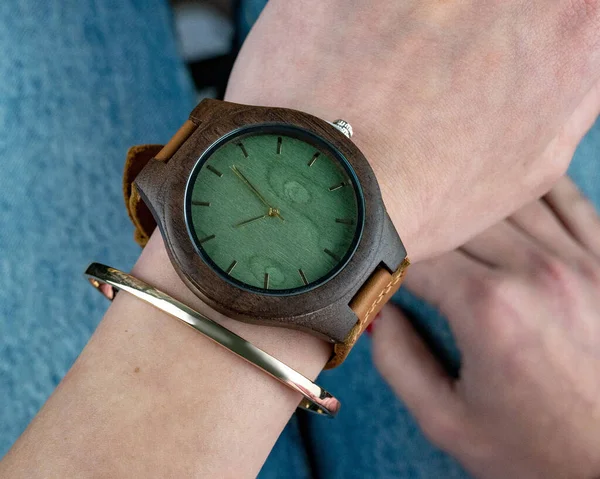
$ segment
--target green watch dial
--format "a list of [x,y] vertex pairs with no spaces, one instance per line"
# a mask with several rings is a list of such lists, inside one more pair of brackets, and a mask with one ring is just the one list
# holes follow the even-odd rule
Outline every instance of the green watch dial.
[[330,145],[312,133],[291,127],[264,125],[243,129],[219,141],[202,156],[195,167],[188,182],[186,202],[186,218],[190,234],[201,256],[223,278],[246,289],[267,294],[292,294],[309,289],[327,281],[343,268],[356,249],[363,226],[363,197],[355,175],[346,160]]

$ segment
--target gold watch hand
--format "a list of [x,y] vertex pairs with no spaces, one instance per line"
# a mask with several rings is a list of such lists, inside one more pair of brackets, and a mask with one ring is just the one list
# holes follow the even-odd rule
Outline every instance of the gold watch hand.
[[266,217],[270,215],[266,214],[263,214],[265,215],[258,216],[241,222],[234,225],[234,227],[240,227],[242,226],[253,222]]
[[265,199],[260,193],[250,182],[236,166],[232,164],[231,169],[236,175],[259,199],[263,204],[269,208],[271,208],[267,201]]
[[283,222],[284,220],[280,214],[278,209],[270,206],[269,204],[261,194],[250,182],[236,166],[232,164],[231,168],[234,173],[257,197],[263,204],[269,208],[268,216],[275,216],[279,217]]

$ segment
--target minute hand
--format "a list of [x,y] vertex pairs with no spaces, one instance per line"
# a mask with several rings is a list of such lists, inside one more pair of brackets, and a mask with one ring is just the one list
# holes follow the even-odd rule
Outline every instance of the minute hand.
[[261,194],[250,182],[236,166],[232,164],[231,169],[236,175],[259,199],[263,204],[269,208],[271,207],[264,197]]
[[283,218],[279,213],[278,209],[272,207],[255,187],[251,183],[239,169],[234,165],[232,165],[231,168],[234,173],[257,197],[263,204],[269,208],[268,216],[278,216],[283,222]]

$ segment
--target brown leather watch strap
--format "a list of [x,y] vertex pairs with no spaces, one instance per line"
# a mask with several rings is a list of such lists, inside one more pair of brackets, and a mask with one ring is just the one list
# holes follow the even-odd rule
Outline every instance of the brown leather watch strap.
[[133,182],[144,167],[152,158],[162,161],[169,161],[174,154],[191,135],[197,129],[198,125],[190,120],[187,120],[166,145],[151,144],[134,146],[128,149],[123,178],[123,190],[125,203],[131,220],[135,227],[134,236],[135,241],[142,247],[146,245],[152,233],[156,227],[156,223],[150,211],[142,200]]
[[137,145],[130,148],[127,153],[123,178],[123,191],[125,203],[129,217],[135,226],[134,239],[140,246],[144,247],[149,239],[156,226],[156,223],[150,211],[141,198],[133,182],[144,167],[150,160],[163,149],[163,145],[150,145]]
[[390,273],[387,269],[380,267],[374,272],[357,293],[351,302],[350,306],[357,316],[358,320],[355,326],[350,332],[343,343],[337,343],[334,347],[334,354],[325,367],[328,369],[336,367],[342,363],[345,359],[355,343],[368,326],[374,319],[381,309],[400,287],[404,278],[407,268],[411,263],[406,257],[394,273]]

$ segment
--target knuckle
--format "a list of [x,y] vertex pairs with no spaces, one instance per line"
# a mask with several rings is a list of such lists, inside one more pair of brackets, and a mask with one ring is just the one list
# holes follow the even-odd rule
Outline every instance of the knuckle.
[[574,275],[570,266],[559,258],[548,254],[533,254],[532,261],[534,279],[538,287],[550,294],[560,297],[570,296],[572,294]]

